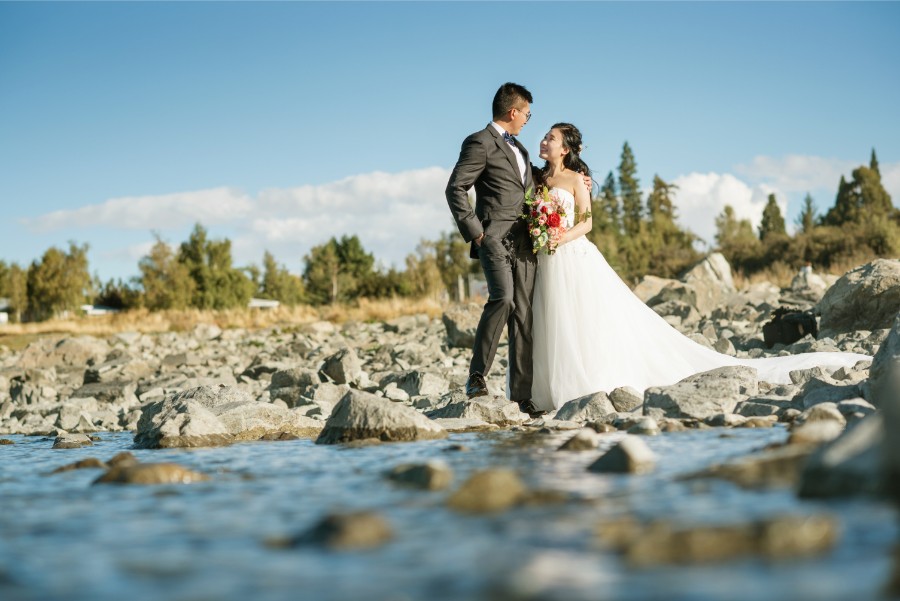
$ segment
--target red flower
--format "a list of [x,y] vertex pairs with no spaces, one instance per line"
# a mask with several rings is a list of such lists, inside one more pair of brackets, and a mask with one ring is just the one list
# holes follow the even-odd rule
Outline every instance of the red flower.
[[547,212],[548,214],[549,210],[547,206],[545,205],[541,207],[541,212],[546,214]]
[[547,222],[550,227],[559,227],[560,223],[560,217],[558,213],[554,213],[548,216],[548,222]]
[[539,216],[539,213],[536,211],[532,211],[531,213],[531,217],[535,219]]

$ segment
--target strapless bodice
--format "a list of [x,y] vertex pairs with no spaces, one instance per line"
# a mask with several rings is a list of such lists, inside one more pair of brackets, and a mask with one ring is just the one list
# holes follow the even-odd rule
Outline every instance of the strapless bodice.
[[573,194],[567,190],[556,187],[550,189],[551,195],[555,195],[559,200],[565,210],[566,215],[565,219],[567,228],[570,229],[574,226],[575,221],[575,199]]

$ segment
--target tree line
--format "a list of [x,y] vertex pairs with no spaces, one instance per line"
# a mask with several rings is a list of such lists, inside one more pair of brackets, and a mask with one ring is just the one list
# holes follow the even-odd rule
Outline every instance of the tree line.
[[[421,297],[442,294],[454,299],[465,298],[471,275],[481,273],[477,262],[469,259],[469,246],[456,231],[441,234],[437,240],[422,240],[415,252],[407,256],[403,269],[379,267],[355,234],[335,237],[313,248],[303,259],[303,272],[297,276],[265,251],[261,266],[234,267],[230,239],[211,239],[206,229],[198,222],[187,240],[174,248],[155,233],[155,243],[138,264],[140,275],[125,281],[120,279],[103,282],[90,275],[87,257],[88,245],[70,242],[68,249],[51,248],[26,267],[0,260],[0,298],[6,298],[12,321],[38,321],[77,310],[86,302],[118,309],[225,309],[245,306],[253,297],[277,300],[286,305],[350,302],[360,298]],[[841,176],[834,206],[820,215],[810,194],[806,196],[794,236],[789,235],[775,195],[770,195],[757,229],[747,219],[738,219],[731,205],[715,218],[715,249],[722,252],[736,270],[747,275],[781,264],[794,268],[809,263],[821,269],[851,261],[900,254],[900,215],[883,186],[874,149],[869,164],[853,170],[850,181]],[[702,257],[697,248],[698,236],[678,224],[676,205],[677,186],[654,175],[651,191],[643,197],[633,151],[625,141],[617,170],[596,183],[592,201],[593,229],[587,236],[597,245],[613,268],[628,282],[647,274],[674,278]]]

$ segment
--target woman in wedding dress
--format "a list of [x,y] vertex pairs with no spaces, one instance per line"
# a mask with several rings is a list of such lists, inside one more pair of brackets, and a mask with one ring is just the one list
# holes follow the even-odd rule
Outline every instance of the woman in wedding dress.
[[534,352],[532,400],[540,410],[553,411],[570,400],[600,391],[609,392],[621,386],[629,386],[642,392],[648,387],[670,385],[691,375],[724,366],[742,365],[757,368],[759,380],[775,383],[789,383],[789,371],[819,366],[834,369],[872,358],[860,354],[823,352],[754,359],[742,359],[719,353],[684,336],[633,294],[606,261],[598,249],[585,236],[591,229],[590,198],[580,173],[590,172],[579,156],[582,147],[580,131],[571,124],[559,123],[552,127],[540,143],[540,157],[546,160],[538,185],[546,186],[562,200],[566,210],[567,229],[554,255],[539,254],[533,305]]

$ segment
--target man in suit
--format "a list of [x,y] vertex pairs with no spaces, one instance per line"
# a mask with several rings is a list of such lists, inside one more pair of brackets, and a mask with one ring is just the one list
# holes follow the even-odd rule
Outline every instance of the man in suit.
[[[471,255],[480,261],[486,280],[489,297],[479,321],[466,389],[469,398],[488,394],[485,379],[493,361],[504,325],[508,328],[509,352],[509,391],[511,400],[517,402],[521,410],[533,417],[543,415],[531,401],[532,371],[532,303],[537,262],[525,221],[518,218],[523,214],[526,190],[533,187],[533,174],[527,150],[513,136],[518,135],[530,118],[531,93],[521,85],[506,82],[495,93],[492,106],[493,118],[486,128],[466,137],[446,189],[446,196],[451,212],[464,239],[472,244]],[[476,194],[474,212],[469,202],[467,191],[474,186]]]

